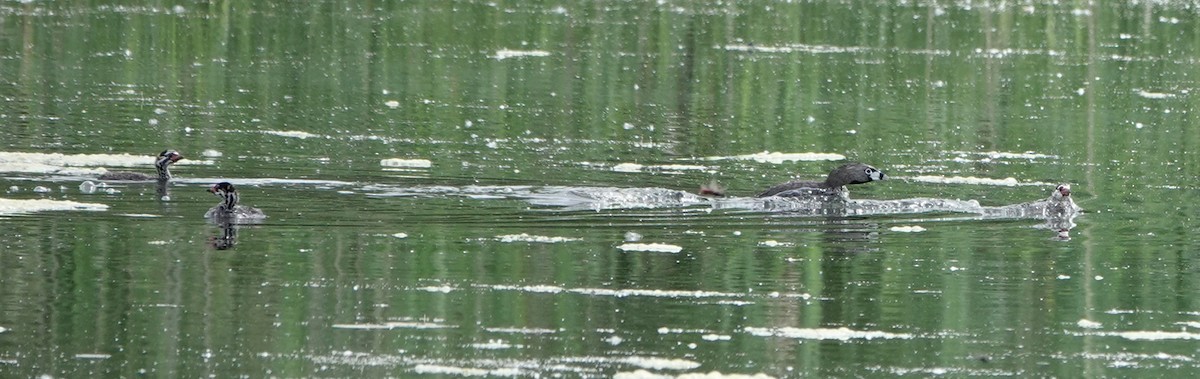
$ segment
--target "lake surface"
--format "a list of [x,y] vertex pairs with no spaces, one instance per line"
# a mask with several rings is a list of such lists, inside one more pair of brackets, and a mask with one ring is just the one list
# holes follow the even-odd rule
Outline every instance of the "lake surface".
[[[1200,128],[1196,114],[1200,19],[1195,5],[1156,1],[1127,4],[1034,1],[1010,3],[684,2],[220,2],[143,5],[11,1],[0,3],[0,318],[0,377],[571,377],[672,378],[715,371],[714,377],[1016,376],[1021,377],[1186,377],[1200,374],[1200,238]],[[751,198],[763,189],[797,176],[818,179],[844,161],[865,161],[885,171],[890,179],[852,187],[849,204],[827,207]],[[1064,237],[1038,217],[992,217],[983,211],[1043,199],[1060,183],[1072,184],[1074,200],[1086,210]],[[257,223],[222,225],[202,217],[219,200],[205,190],[221,180],[235,184],[243,202],[269,215]],[[103,171],[153,172],[153,156],[168,148],[184,154],[163,194],[153,182],[101,182]],[[713,180],[727,187],[731,198],[705,199],[692,194]]]

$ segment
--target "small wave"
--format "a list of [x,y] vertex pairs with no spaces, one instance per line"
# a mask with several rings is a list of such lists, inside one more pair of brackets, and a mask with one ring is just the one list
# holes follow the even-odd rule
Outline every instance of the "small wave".
[[951,177],[932,175],[922,175],[908,178],[901,178],[897,177],[897,179],[908,179],[913,181],[930,183],[945,184],[964,184],[983,185],[1006,186],[1010,187],[1017,186],[1047,186],[1052,184],[1043,182],[1027,182],[1023,183],[1012,177],[1001,179],[988,178],[951,176]]
[[91,211],[103,211],[108,209],[108,205],[59,200],[37,199],[18,200],[16,199],[4,199],[0,198],[0,215],[12,215],[48,211],[66,211],[70,210]]
[[778,164],[790,161],[835,161],[847,159],[844,155],[833,153],[788,153],[764,151],[759,153],[733,156],[725,156],[707,157],[702,159],[711,161],[720,160],[750,160],[762,163],[769,163]]
[[228,182],[235,185],[242,186],[292,185],[305,185],[330,188],[348,186],[356,183],[332,180],[306,179],[268,178],[193,178],[189,177],[181,178],[171,178],[171,182],[185,184],[204,184],[211,185],[220,182]]
[[510,58],[527,57],[545,57],[550,55],[550,52],[541,50],[522,50],[500,49],[491,57],[497,60],[502,60]]
[[286,130],[282,131],[274,130],[266,130],[261,133],[268,134],[283,137],[303,139],[323,137],[319,135],[301,131],[294,131]]
[[867,340],[878,339],[910,339],[915,337],[911,334],[899,333],[893,333],[878,331],[868,331],[854,330],[843,327],[835,329],[825,328],[804,328],[786,327],[778,328],[746,327],[744,331],[754,336],[767,337],[778,337],[798,339],[825,340],[836,340],[845,341],[853,339],[863,339]]
[[710,199],[682,191],[658,188],[625,188],[603,187],[547,187],[529,193],[523,196],[533,205],[560,207],[566,210],[587,210],[632,209],[679,208],[711,203]]
[[432,162],[427,159],[414,159],[392,158],[387,159],[383,159],[379,162],[381,166],[387,168],[428,168],[432,167]]
[[448,186],[400,186],[381,184],[369,184],[360,189],[372,197],[430,197],[461,196],[475,198],[508,198],[513,197],[522,198],[529,194],[532,187],[526,186],[466,186],[462,187]]

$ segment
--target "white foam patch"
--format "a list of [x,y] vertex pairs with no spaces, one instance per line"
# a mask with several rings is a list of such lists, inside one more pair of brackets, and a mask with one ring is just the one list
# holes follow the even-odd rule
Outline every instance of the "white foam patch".
[[450,366],[427,364],[419,364],[413,368],[413,371],[420,374],[437,374],[444,375],[467,376],[477,376],[479,377],[495,375],[500,376],[500,373],[496,373],[492,370],[473,368]]
[[1169,93],[1155,92],[1147,91],[1143,89],[1137,89],[1136,94],[1141,97],[1149,99],[1163,99],[1172,98],[1176,95]]
[[229,182],[237,186],[253,186],[276,185],[298,185],[329,186],[333,187],[354,185],[356,183],[331,180],[301,179],[267,178],[194,178],[186,177],[184,178],[172,178],[171,181],[175,183],[192,184],[204,184],[210,186],[213,184],[221,182]]
[[760,153],[732,156],[728,156],[706,157],[705,160],[750,160],[762,163],[767,163],[778,164],[791,161],[835,161],[847,159],[844,155],[833,153],[786,153],[765,151]]
[[703,171],[710,170],[710,167],[698,165],[667,164],[663,165],[656,165],[652,167],[658,168],[663,170],[674,171]]
[[1130,340],[1149,341],[1174,340],[1200,340],[1200,333],[1196,333],[1180,331],[1181,332],[1167,331],[1128,331],[1124,332],[1119,332],[1103,333],[1100,335],[1116,336]]
[[666,173],[687,171],[707,171],[711,169],[707,166],[695,165],[669,164],[657,165],[645,165],[634,163],[619,163],[610,169],[615,172],[633,173],[649,171],[662,172]]
[[118,214],[118,216],[121,216],[135,218],[158,218],[163,216],[151,214]]
[[724,46],[724,50],[731,51],[767,53],[801,53],[818,54],[841,53],[849,53],[865,51],[869,48],[850,46],[851,47],[822,45],[791,44],[779,46],[760,45],[732,44]]
[[926,230],[926,229],[920,226],[914,226],[894,226],[888,229],[891,231],[898,232],[904,232],[911,233],[922,232]]
[[882,48],[858,46],[843,46],[800,44],[770,45],[748,44],[732,44],[723,46],[718,45],[713,48],[739,52],[758,53],[781,54],[794,53],[819,54],[858,53],[872,51],[880,51],[907,54],[938,56],[948,56],[955,53],[949,50],[929,49],[914,49]]
[[1002,179],[982,178],[976,177],[964,177],[954,176],[950,177],[930,175],[923,175],[913,177],[905,178],[913,181],[930,183],[947,184],[970,184],[974,185],[1013,186],[1046,186],[1051,183],[1035,182],[1021,182],[1016,179],[1011,177]]
[[992,159],[1027,159],[1031,160],[1036,159],[1055,159],[1059,157],[1053,155],[1049,155],[1030,152],[1018,153],[989,151],[989,152],[980,153]]
[[713,371],[706,373],[688,373],[677,375],[679,376],[654,373],[643,369],[639,369],[631,372],[618,372],[612,377],[615,379],[774,379],[774,377],[762,373],[754,374],[724,374],[717,371]]
[[455,327],[439,323],[425,322],[418,322],[398,321],[396,322],[390,322],[375,324],[336,324],[332,325],[333,328],[340,329],[371,330],[413,329],[440,329],[453,328]]
[[825,340],[836,340],[845,341],[853,339],[863,339],[867,340],[878,339],[910,339],[914,337],[910,334],[896,333],[891,333],[879,331],[861,331],[849,329],[844,327],[835,329],[827,328],[796,328],[792,327],[774,328],[768,328],[748,327],[744,329],[749,334],[762,337],[778,337],[800,339]]
[[493,58],[497,60],[502,60],[510,58],[527,57],[545,57],[550,55],[550,52],[541,50],[519,50],[501,49],[496,52]]
[[440,293],[448,293],[453,292],[456,288],[450,286],[445,285],[441,286],[432,286],[418,287],[414,289],[427,292]]
[[634,296],[645,297],[678,298],[702,298],[725,297],[739,297],[742,295],[729,293],[710,291],[661,290],[628,289],[577,288],[569,290],[569,292],[586,295],[599,296],[626,297]]
[[676,379],[774,379],[774,377],[763,373],[751,374],[726,374],[716,371],[712,371],[707,373],[691,373],[679,375]]
[[758,242],[758,246],[763,247],[791,247],[796,245],[791,242],[781,242],[774,240],[768,240],[764,241]]
[[1184,322],[1177,322],[1174,324],[1178,325],[1182,325],[1187,327],[1192,328],[1200,329],[1200,322],[1194,321],[1188,321]]
[[0,198],[0,215],[10,215],[49,211],[104,211],[108,209],[108,205],[103,204],[85,203],[61,200],[35,199],[20,200]]
[[635,366],[647,369],[658,370],[688,370],[700,367],[700,363],[693,361],[681,359],[670,359],[655,357],[643,357],[634,356],[618,358],[617,362]]
[[564,287],[544,285],[523,286],[501,285],[490,286],[490,288],[498,290],[515,290],[524,292],[541,293],[547,293],[556,294],[565,291]]
[[1088,329],[1096,329],[1101,327],[1102,325],[1101,323],[1084,319],[1080,319],[1077,323],[1077,327]]
[[1177,363],[1188,362],[1195,362],[1194,358],[1183,355],[1174,355],[1162,352],[1152,354],[1123,352],[1117,353],[1083,353],[1081,356],[1088,359],[1094,359],[1112,361],[1113,366],[1129,366],[1136,367],[1138,363],[1134,361],[1160,361]]
[[[481,350],[500,350],[513,348],[514,346],[506,341],[495,339],[493,339],[486,342],[474,343],[470,345],[473,348]],[[520,347],[519,345],[514,347]]]
[[638,252],[654,252],[677,253],[681,252],[683,248],[681,246],[657,243],[626,243],[616,247],[622,251],[631,252],[629,251]]
[[552,334],[557,333],[557,330],[537,328],[500,328],[484,328],[484,330],[494,333],[513,334],[535,335],[546,334]]
[[93,169],[87,168],[66,167],[31,163],[10,163],[0,162],[0,172],[28,173],[43,174],[53,174],[73,176],[99,176],[109,171],[101,167]]
[[[1029,151],[1020,153],[991,151],[985,152],[953,151],[952,153],[961,157],[974,156],[981,156],[987,158],[984,160],[1001,159],[1023,159],[1027,160],[1044,159],[1057,159],[1059,156],[1038,153]],[[973,160],[965,159],[961,159],[962,162],[974,162]]]
[[380,161],[380,165],[384,167],[397,168],[430,168],[432,165],[432,161],[425,159],[411,159],[391,158],[389,159],[384,159]]
[[1065,54],[1064,52],[1055,50],[1040,50],[1004,48],[1006,49],[994,48],[988,49],[976,48],[974,52],[980,56],[998,59],[1003,58],[1008,58],[1012,56],[1038,56],[1042,55],[1053,56],[1061,56]]
[[581,241],[581,238],[561,237],[555,237],[531,235],[524,233],[520,234],[502,235],[495,237],[497,241],[509,243],[514,242],[548,243],[556,243],[577,241]]
[[593,296],[628,297],[634,296],[643,297],[672,298],[738,298],[748,296],[744,294],[723,292],[707,291],[669,290],[637,289],[578,288],[566,288],[557,286],[543,285],[518,286],[513,285],[479,285],[475,287],[488,288],[494,290],[511,290],[524,292],[557,294],[562,293],[570,293]]
[[141,165],[153,165],[155,158],[149,155],[113,154],[76,154],[42,153],[0,152],[0,164],[17,163],[38,164],[62,167],[72,166],[76,167],[99,166],[114,166],[131,167]]
[[[122,167],[153,166],[156,157],[149,155],[114,154],[71,154],[49,153],[0,152],[0,172],[10,172],[52,174],[78,176],[94,176],[109,172],[103,168],[88,168],[90,167],[111,166]],[[212,162],[183,159],[175,164],[179,165],[206,164],[212,164]]]
[[631,372],[619,372],[613,375],[612,379],[675,379],[675,376],[671,375],[658,374],[642,369]]
[[644,166],[640,164],[632,163],[622,163],[616,165],[612,167],[612,171],[619,172],[631,173],[636,172],[640,172]]
[[145,305],[145,307],[150,308],[182,308],[182,306],[178,304],[170,304],[158,303],[156,304],[149,304]]
[[315,138],[322,137],[319,135],[301,131],[284,131],[266,130],[261,133],[285,137],[302,139]]

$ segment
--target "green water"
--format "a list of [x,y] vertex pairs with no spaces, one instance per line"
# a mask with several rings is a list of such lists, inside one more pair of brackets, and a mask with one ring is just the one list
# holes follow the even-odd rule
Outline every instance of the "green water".
[[[197,2],[139,5],[8,1],[0,7],[0,199],[48,199],[105,205],[104,211],[44,211],[0,214],[0,377],[612,377],[672,377],[688,373],[761,374],[777,377],[951,376],[1184,377],[1200,374],[1197,236],[1200,162],[1195,68],[1200,57],[1200,19],[1194,4],[1065,2],[896,4],[809,2]],[[1033,220],[981,219],[954,213],[830,216],[656,203],[567,208],[530,201],[529,196],[562,186],[586,193],[604,187],[693,191],[714,178],[742,197],[798,175],[819,178],[838,161],[764,162],[722,158],[765,152],[838,154],[877,166],[893,179],[852,188],[857,199],[973,199],[991,207],[1045,198],[1055,183],[1071,183],[1084,214],[1065,241]],[[112,183],[113,192],[82,193],[77,186],[92,176],[67,163],[45,171],[11,159],[13,153],[151,155],[169,147],[185,154],[165,202],[150,183]],[[266,221],[238,227],[230,249],[214,249],[226,231],[201,217],[218,200],[204,190],[219,180],[235,182],[245,203],[265,210]],[[629,242],[676,246],[678,253],[621,250]],[[124,169],[152,173],[149,156],[143,164]]]

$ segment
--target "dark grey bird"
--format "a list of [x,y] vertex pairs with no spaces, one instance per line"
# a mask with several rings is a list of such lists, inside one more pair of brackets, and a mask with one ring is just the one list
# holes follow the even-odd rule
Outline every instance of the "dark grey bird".
[[778,196],[785,197],[811,196],[818,195],[836,195],[844,197],[848,194],[846,187],[848,185],[868,183],[874,181],[883,180],[887,177],[882,171],[866,164],[854,162],[842,165],[832,170],[824,181],[815,181],[797,180],[791,181],[774,186],[759,194],[758,197]]

